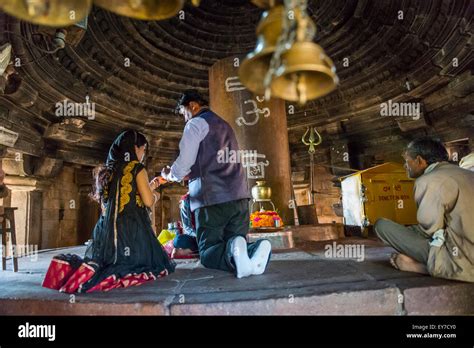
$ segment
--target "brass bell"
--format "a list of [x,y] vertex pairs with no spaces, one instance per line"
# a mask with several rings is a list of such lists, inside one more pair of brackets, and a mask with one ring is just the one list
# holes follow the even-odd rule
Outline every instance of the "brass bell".
[[308,100],[314,99],[326,95],[335,89],[339,81],[336,73],[334,64],[321,47],[313,42],[310,41],[294,42],[291,48],[284,52],[281,57],[281,65],[276,71],[271,84],[272,95],[285,100],[298,102],[303,105]]
[[251,0],[252,3],[258,7],[268,9],[283,4],[283,0]]
[[142,20],[161,20],[173,17],[184,7],[185,0],[95,0],[94,3],[99,6],[105,9],[120,15]]
[[264,79],[269,68],[271,59],[276,47],[277,42],[282,30],[282,20],[285,10],[284,6],[276,6],[263,13],[256,30],[257,36],[257,44],[255,49],[246,56],[239,69],[239,78],[241,83],[249,90],[257,94],[263,94],[265,90],[264,83]]
[[55,27],[63,27],[71,25],[84,19],[88,14],[92,5],[92,0],[0,0],[0,9],[9,14],[19,19],[36,24]]

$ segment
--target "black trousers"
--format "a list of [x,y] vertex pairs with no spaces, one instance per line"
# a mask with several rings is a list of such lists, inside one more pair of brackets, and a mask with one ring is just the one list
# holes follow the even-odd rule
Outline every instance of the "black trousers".
[[[197,238],[201,264],[208,268],[216,269],[233,272],[236,271],[232,255],[231,244],[233,240],[238,236],[246,238],[249,228],[249,218],[248,199],[243,199],[195,209],[195,219]],[[249,257],[252,257],[261,240],[256,242],[248,244],[248,250]]]

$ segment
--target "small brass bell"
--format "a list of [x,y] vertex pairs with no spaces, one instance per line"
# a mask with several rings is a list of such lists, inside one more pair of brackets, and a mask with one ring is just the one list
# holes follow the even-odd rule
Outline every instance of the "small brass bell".
[[335,89],[338,83],[338,78],[336,74],[334,64],[321,47],[313,42],[307,41],[302,42],[295,42],[292,47],[283,53],[281,57],[282,64],[277,70],[271,84],[272,95],[290,101],[294,101],[303,104],[307,101],[313,99],[326,95]]
[[105,9],[120,15],[142,20],[161,20],[173,17],[184,7],[185,0],[95,0],[94,3],[99,6]]
[[271,59],[276,47],[277,42],[282,30],[282,20],[285,10],[284,6],[276,6],[263,13],[256,30],[257,36],[257,44],[255,49],[246,56],[239,69],[239,78],[241,83],[248,89],[256,94],[263,94],[265,90],[264,83],[264,79],[269,68]]
[[63,27],[71,25],[84,19],[88,14],[92,5],[92,0],[0,0],[0,9],[9,14],[19,19],[36,24],[55,27]]

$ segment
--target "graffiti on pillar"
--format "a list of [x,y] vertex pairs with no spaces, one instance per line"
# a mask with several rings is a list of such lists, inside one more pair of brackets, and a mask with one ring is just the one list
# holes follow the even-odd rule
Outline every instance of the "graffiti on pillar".
[[243,104],[251,104],[252,108],[246,111],[244,115],[253,115],[252,119],[248,119],[243,116],[238,117],[236,120],[236,124],[239,126],[251,126],[257,124],[262,114],[264,118],[265,117],[269,117],[271,113],[270,109],[267,107],[263,108],[259,108],[257,102],[261,103],[264,100],[257,96],[256,101],[251,99],[245,100]]
[[244,159],[242,165],[247,171],[247,175],[248,179],[265,179],[265,168],[271,163],[266,159],[266,155],[257,153],[255,156],[255,154],[243,155]]
[[225,81],[225,86],[226,92],[233,92],[238,91],[246,89],[245,88],[240,81],[238,77],[239,76],[231,76],[233,77],[228,77]]

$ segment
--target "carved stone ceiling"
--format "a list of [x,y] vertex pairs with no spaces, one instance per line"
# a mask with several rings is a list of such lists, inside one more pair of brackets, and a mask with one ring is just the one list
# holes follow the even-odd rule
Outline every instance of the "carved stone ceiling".
[[[15,57],[20,58],[24,65],[16,69],[23,82],[18,92],[0,97],[0,117],[5,126],[20,133],[17,149],[35,156],[49,156],[80,164],[94,164],[104,159],[106,149],[120,129],[130,127],[143,131],[151,141],[153,162],[157,167],[171,161],[177,154],[178,143],[184,123],[172,113],[179,94],[187,88],[196,88],[208,94],[208,69],[216,61],[225,57],[245,54],[255,48],[255,28],[262,10],[243,0],[210,1],[203,0],[199,9],[186,5],[184,19],[174,18],[161,22],[132,20],[95,7],[89,17],[87,32],[76,47],[69,46],[53,55],[46,55],[33,47],[20,37],[33,41],[36,27],[0,13],[0,44],[11,41]],[[440,134],[448,140],[472,131],[473,92],[474,84],[472,75],[473,61],[472,44],[474,1],[406,0],[314,0],[309,2],[309,11],[318,28],[315,41],[322,46],[335,63],[340,81],[340,87],[328,96],[308,103],[302,108],[295,105],[295,111],[287,115],[293,166],[306,162],[307,154],[299,139],[309,125],[318,126],[327,142],[318,151],[317,159],[327,162],[327,152],[332,141],[349,141],[366,147],[402,139],[418,134]],[[403,132],[396,120],[380,117],[380,104],[390,99],[398,101],[422,100],[427,125],[407,133]],[[55,104],[65,99],[82,103],[87,94],[96,106],[95,119],[80,123],[58,124],[65,121],[55,116]]]

